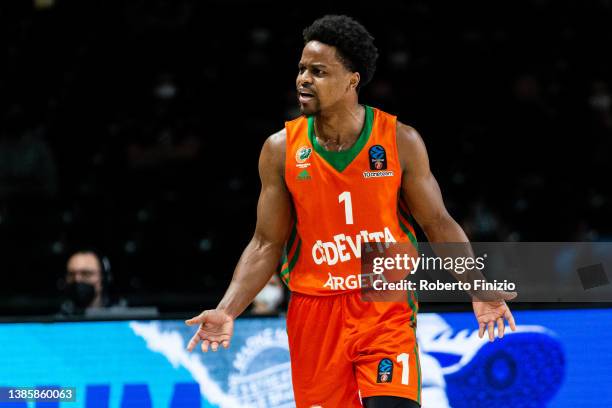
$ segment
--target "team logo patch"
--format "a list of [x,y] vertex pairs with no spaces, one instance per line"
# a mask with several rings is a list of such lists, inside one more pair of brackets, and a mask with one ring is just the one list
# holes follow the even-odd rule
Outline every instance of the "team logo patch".
[[303,146],[297,149],[295,157],[297,162],[298,163],[300,164],[305,162],[310,158],[312,151],[312,147]]
[[387,161],[385,149],[380,145],[373,145],[369,150],[369,154],[370,170],[383,170],[387,169]]
[[393,364],[391,360],[387,358],[385,358],[379,361],[378,368],[377,383],[389,383],[392,381],[393,369]]

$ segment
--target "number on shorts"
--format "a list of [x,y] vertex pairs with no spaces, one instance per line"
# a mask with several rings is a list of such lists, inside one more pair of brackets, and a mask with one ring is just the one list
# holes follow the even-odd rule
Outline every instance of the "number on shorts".
[[408,385],[409,381],[409,354],[407,353],[402,353],[397,356],[396,361],[402,364],[402,376],[401,383],[404,385]]

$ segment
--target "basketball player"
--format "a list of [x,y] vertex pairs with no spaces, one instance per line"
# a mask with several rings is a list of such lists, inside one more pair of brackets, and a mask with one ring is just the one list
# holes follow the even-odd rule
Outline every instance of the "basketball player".
[[[281,277],[292,292],[287,317],[287,326],[292,367],[292,380],[297,407],[420,407],[421,376],[417,344],[415,339],[417,304],[412,293],[410,302],[362,302],[357,283],[360,270],[360,246],[362,242],[386,241],[409,242],[415,240],[410,213],[419,224],[430,242],[468,242],[466,235],[445,209],[438,184],[430,171],[425,145],[415,129],[399,122],[394,116],[358,103],[358,92],[373,76],[377,54],[371,35],[357,21],[345,16],[324,16],[304,30],[304,45],[296,82],[299,103],[303,116],[286,123],[285,128],[269,137],[264,144],[258,164],[262,185],[258,206],[256,231],[238,263],[228,290],[216,309],[205,311],[185,323],[200,326],[187,347],[190,351],[202,340],[202,351],[229,346],[235,318],[242,313],[275,271],[282,257]],[[514,329],[513,317],[504,301],[473,303],[482,338],[486,327],[492,342],[496,323],[499,337],[504,335],[504,317]],[[514,294],[505,294],[506,301]]]

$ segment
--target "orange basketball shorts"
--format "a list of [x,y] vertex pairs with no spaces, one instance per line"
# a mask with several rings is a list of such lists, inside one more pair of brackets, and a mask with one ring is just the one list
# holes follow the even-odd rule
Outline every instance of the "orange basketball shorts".
[[396,396],[411,399],[420,403],[421,377],[416,338],[417,302],[366,302],[361,300],[361,293],[357,292],[331,296],[311,296],[292,293],[287,316],[287,326],[291,360],[292,380],[297,408],[308,408],[312,407],[333,408],[362,407],[361,398],[376,396]]

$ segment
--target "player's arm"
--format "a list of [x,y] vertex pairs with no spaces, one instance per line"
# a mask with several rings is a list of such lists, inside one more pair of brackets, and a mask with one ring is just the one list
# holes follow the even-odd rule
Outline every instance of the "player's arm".
[[[466,243],[463,256],[474,257],[468,238],[462,228],[451,216],[445,207],[439,185],[431,171],[425,144],[417,131],[413,128],[398,122],[397,129],[397,141],[399,157],[402,168],[402,179],[401,194],[410,211],[430,242]],[[493,334],[494,324],[497,323],[500,338],[504,333],[503,316],[507,319],[512,329],[515,329],[514,319],[504,301],[515,297],[516,293],[500,292],[488,293],[487,296],[493,296],[496,301],[490,302],[473,301],[473,305],[479,324],[479,333],[482,337],[486,326],[489,332],[489,338],[493,341]],[[484,278],[477,270],[472,273],[454,274],[455,278],[464,282]]]
[[257,223],[253,237],[243,252],[236,266],[230,285],[216,309],[204,311],[196,317],[185,322],[189,325],[200,324],[200,328],[188,345],[190,351],[202,339],[202,350],[207,351],[209,344],[215,352],[219,344],[227,347],[233,331],[233,320],[242,313],[268,281],[277,268],[283,248],[290,232],[291,220],[291,199],[284,180],[284,169],[286,137],[284,129],[266,139],[261,152],[259,162],[259,172],[262,185],[257,208]]

